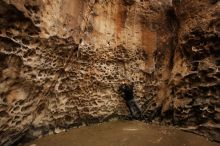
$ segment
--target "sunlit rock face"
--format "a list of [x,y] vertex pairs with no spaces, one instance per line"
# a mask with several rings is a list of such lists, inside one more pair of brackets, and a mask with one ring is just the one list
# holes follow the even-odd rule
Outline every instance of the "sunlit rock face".
[[118,90],[119,86],[124,82],[134,84],[134,92],[137,103],[141,106],[143,115],[146,121],[158,121],[163,123],[188,127],[199,130],[211,138],[219,140],[219,120],[220,115],[219,102],[219,31],[219,13],[220,5],[218,1],[204,0],[200,1],[192,0],[173,1],[163,0],[89,0],[38,0],[34,1],[28,0],[0,0],[0,112],[0,144],[10,145],[20,139],[32,139],[53,132],[62,130],[85,123],[100,122],[116,117],[126,117],[130,114]]

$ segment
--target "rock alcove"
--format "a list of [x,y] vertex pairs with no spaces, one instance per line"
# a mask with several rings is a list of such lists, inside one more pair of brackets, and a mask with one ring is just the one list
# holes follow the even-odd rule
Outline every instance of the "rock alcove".
[[145,121],[180,127],[205,136],[214,141],[220,142],[220,6],[220,2],[216,0],[135,0],[38,0],[0,0],[0,137],[0,145],[11,145],[22,141],[31,140],[47,134],[77,126],[107,121],[113,118],[120,119],[128,119],[130,113],[125,103],[118,92],[120,86],[123,82],[134,85],[134,95],[143,115]]

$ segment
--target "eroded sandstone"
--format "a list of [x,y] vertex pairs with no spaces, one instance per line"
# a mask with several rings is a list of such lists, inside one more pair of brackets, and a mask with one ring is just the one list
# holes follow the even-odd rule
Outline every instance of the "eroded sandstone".
[[77,0],[32,1],[16,0],[0,0],[0,7],[0,114],[0,144],[9,145],[19,140],[32,139],[53,132],[62,131],[71,127],[94,122],[101,122],[114,117],[128,117],[129,113],[124,101],[118,92],[118,88],[124,82],[134,84],[134,92],[137,102],[141,107],[143,115],[146,121],[150,121],[179,126],[198,132],[214,140],[219,141],[219,124],[220,118],[219,93],[219,66],[220,62],[219,53],[220,46],[219,41],[219,23],[220,5],[218,1],[204,0],[199,1],[193,0],[172,1],[162,0],[151,0],[147,1],[137,0],[87,0],[83,1]]

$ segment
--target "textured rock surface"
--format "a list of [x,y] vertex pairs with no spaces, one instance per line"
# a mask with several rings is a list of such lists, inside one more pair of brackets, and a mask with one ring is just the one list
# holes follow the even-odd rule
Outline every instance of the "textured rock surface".
[[10,144],[27,135],[37,137],[53,131],[58,131],[73,126],[80,125],[84,122],[101,122],[112,117],[128,116],[128,110],[123,100],[118,93],[118,88],[122,82],[134,83],[135,96],[147,121],[158,121],[168,124],[172,124],[190,128],[206,135],[220,142],[219,135],[220,108],[219,57],[220,5],[218,1],[206,0],[184,0],[180,1],[154,0],[145,1],[141,0],[87,0],[83,1],[79,0],[40,0],[34,1],[28,0],[0,0],[0,106],[0,143]]
[[220,123],[219,119],[220,97],[219,63],[220,51],[220,30],[219,32],[220,3],[206,0],[198,1],[190,1],[186,0],[176,7],[177,16],[180,21],[180,26],[178,34],[178,41],[174,58],[175,62],[172,71],[171,79],[169,83],[171,93],[173,96],[174,120],[175,124],[182,125],[190,125],[202,132],[209,130],[208,134],[218,141],[220,140]]

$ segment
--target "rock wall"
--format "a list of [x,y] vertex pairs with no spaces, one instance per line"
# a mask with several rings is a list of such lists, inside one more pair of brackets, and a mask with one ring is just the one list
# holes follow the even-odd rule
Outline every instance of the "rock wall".
[[176,6],[177,17],[180,21],[180,26],[178,34],[178,41],[174,58],[175,62],[172,71],[171,79],[169,83],[171,94],[173,94],[174,116],[174,122],[178,125],[189,125],[203,133],[208,130],[209,135],[216,140],[220,141],[220,129],[219,125],[220,121],[219,111],[220,107],[220,86],[219,73],[220,41],[219,21],[220,13],[220,3],[217,1],[201,0],[203,1],[192,1],[186,0]]
[[219,142],[219,28],[219,12],[220,5],[218,1],[204,0],[199,1],[193,0],[172,1],[162,0],[150,0],[146,1],[140,0],[64,0],[39,0],[33,1],[19,0],[0,0],[0,7],[0,108],[0,144],[9,145],[18,141],[35,138],[53,132],[58,132],[67,128],[93,122],[101,122],[116,117],[128,117],[129,113],[125,104],[118,91],[119,86],[124,82],[134,84],[135,96],[141,108],[146,121],[158,121],[162,123],[181,126],[204,134]]

